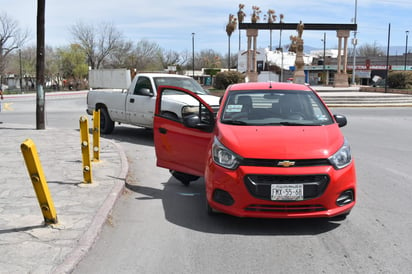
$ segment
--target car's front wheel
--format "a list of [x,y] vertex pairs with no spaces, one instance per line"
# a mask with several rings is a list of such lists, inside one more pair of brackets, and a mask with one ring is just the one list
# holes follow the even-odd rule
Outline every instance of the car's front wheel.
[[349,212],[336,216],[332,217],[331,220],[334,221],[344,221],[346,219],[350,212]]
[[169,170],[173,177],[180,181],[183,185],[188,186],[189,186],[190,182],[193,181],[197,180],[200,177],[198,176],[197,176],[180,172],[173,170]]

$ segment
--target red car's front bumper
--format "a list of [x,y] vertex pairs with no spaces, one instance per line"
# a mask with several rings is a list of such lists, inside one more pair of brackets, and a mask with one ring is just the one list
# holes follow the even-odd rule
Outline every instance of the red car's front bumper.
[[[267,167],[241,166],[234,171],[223,168],[210,161],[205,173],[206,193],[209,206],[218,211],[228,214],[241,217],[276,218],[309,218],[332,217],[349,213],[356,203],[356,177],[354,163],[340,170],[336,170],[331,166],[297,167]],[[299,183],[306,185],[319,185],[314,187],[304,187],[304,191],[310,189],[312,197],[308,197],[301,201],[272,201],[270,195],[270,186],[272,178],[275,178],[274,182],[281,178],[286,183],[294,184]],[[250,185],[247,180],[252,177],[257,178],[267,178]],[[311,181],[323,180],[323,182],[311,182]]]

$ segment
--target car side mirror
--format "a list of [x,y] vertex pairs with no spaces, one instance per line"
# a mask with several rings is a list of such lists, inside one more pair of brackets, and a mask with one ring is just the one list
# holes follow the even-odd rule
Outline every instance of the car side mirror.
[[208,132],[212,131],[214,126],[207,123],[202,122],[200,116],[197,114],[188,114],[190,115],[186,115],[183,119],[183,125],[190,128],[193,128]]
[[149,90],[151,89],[146,88],[143,88],[139,89],[139,94],[141,95],[148,96],[152,97],[154,94]]
[[347,120],[345,116],[344,115],[336,114],[337,115],[333,115],[336,122],[338,123],[339,127],[343,127],[347,125]]
[[197,128],[200,123],[200,119],[199,115],[195,114],[191,114],[189,115],[188,115],[183,118],[183,122],[184,126],[191,128]]

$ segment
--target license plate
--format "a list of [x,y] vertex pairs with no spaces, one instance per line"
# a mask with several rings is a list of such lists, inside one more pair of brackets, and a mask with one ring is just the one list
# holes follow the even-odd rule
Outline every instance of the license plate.
[[291,200],[298,201],[303,200],[303,184],[272,184],[271,187],[271,200]]

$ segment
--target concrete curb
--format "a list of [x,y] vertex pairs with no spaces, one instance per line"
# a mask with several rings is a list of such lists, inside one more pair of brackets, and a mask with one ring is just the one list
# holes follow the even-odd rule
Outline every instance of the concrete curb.
[[125,182],[129,167],[126,155],[121,146],[110,140],[106,140],[108,141],[117,147],[120,155],[122,168],[118,179],[102,205],[93,219],[92,223],[88,229],[79,240],[77,245],[61,264],[53,269],[53,273],[71,273],[79,262],[85,257],[95,242],[98,238],[105,223],[116,202],[123,192],[125,188]]

